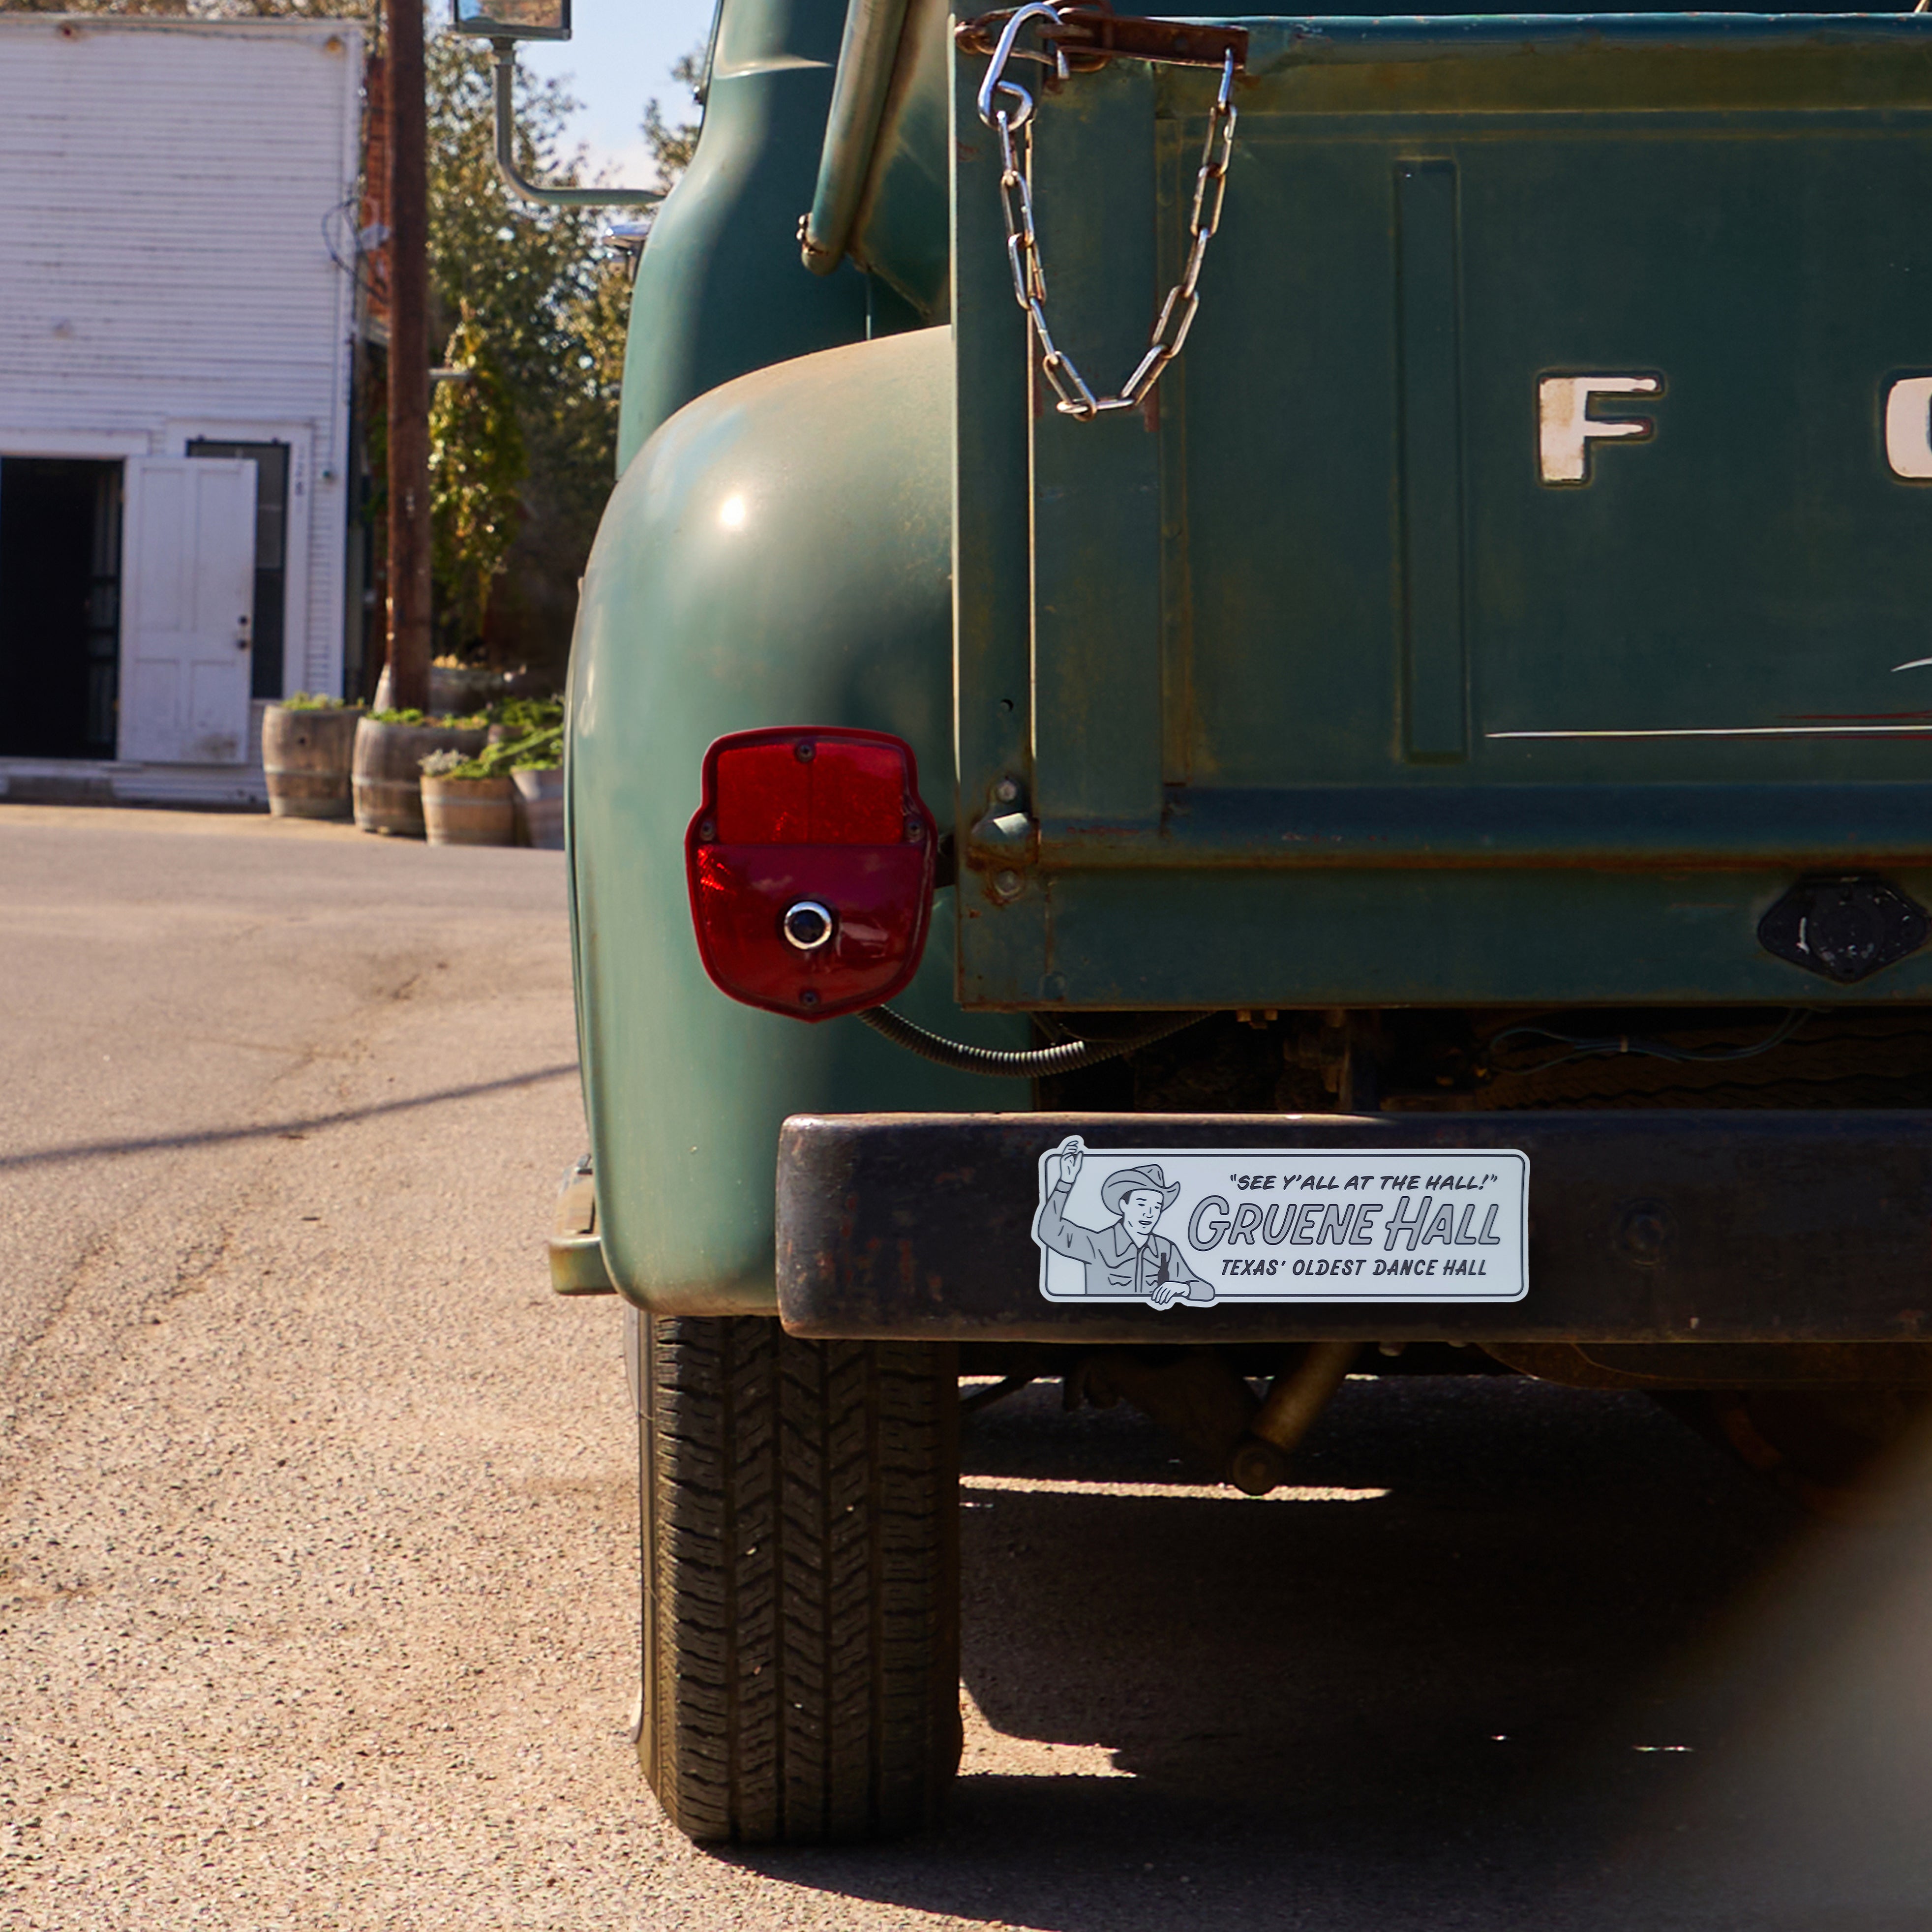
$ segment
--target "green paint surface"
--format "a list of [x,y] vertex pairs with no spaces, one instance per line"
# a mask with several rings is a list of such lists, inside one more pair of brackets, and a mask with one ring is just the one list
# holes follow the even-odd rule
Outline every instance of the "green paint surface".
[[[944,332],[934,329],[800,359],[727,384],[684,409],[658,432],[619,482],[587,572],[572,673],[570,827],[579,1003],[602,1246],[614,1281],[660,1312],[764,1311],[771,1306],[775,1162],[778,1125],[789,1113],[1024,1106],[1026,1084],[944,1072],[887,1043],[854,1018],[808,1024],[737,1004],[712,987],[698,962],[688,906],[682,848],[706,746],[724,733],[782,722],[891,730],[915,747],[922,793],[944,822],[952,808],[948,678],[948,360]],[[896,1006],[922,1024],[985,1046],[1027,1045],[1024,1021],[962,1015],[952,1004],[952,905],[943,895],[921,974]]]
[[[970,106],[982,63],[957,64],[956,302],[962,408],[1024,438],[1027,470],[984,421],[958,448],[962,797],[1018,762],[1040,823],[1038,861],[1019,899],[998,900],[970,874],[962,988],[969,1002],[1277,1005],[1497,998],[1906,998],[1918,976],[1901,968],[1846,995],[1756,950],[1756,913],[1807,869],[1922,865],[1932,854],[1932,670],[1894,668],[1932,655],[1932,491],[1888,465],[1882,411],[1892,382],[1932,368],[1932,23],[1904,16],[1652,16],[1644,20],[1256,22],[1224,220],[1202,280],[1202,310],[1152,410],[1080,423],[1034,384],[1000,243],[994,148]],[[1098,390],[1124,378],[1180,256],[1212,76],[1124,64],[1042,98],[1033,176],[1055,336]],[[1538,398],[1545,378],[1592,374],[1660,380],[1661,394],[1599,397],[1592,415],[1648,419],[1642,440],[1592,440],[1586,481],[1566,486],[1540,473]],[[1683,950],[1667,912],[1693,872],[1735,907],[1728,925]],[[1134,940],[1118,956],[1097,940],[1129,904]],[[1022,689],[1030,706],[1000,740],[999,702]],[[1360,868],[1348,881],[1272,874]]]

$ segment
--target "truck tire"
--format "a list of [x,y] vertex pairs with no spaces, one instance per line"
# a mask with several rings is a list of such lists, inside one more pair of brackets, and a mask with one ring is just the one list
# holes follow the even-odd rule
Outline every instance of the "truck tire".
[[648,1780],[672,1822],[693,1839],[748,1844],[851,1841],[898,1835],[935,1821],[959,1758],[957,1357],[950,1346],[797,1340],[770,1318],[638,1317],[635,1384],[639,1414],[643,1587],[643,1679],[638,1750]]

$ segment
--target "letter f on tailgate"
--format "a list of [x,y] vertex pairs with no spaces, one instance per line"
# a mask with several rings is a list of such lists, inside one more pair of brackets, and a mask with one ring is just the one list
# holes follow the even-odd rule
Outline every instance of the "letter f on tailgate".
[[1591,399],[1598,394],[1656,394],[1662,393],[1661,379],[1654,376],[1592,374],[1544,376],[1538,382],[1539,452],[1540,480],[1549,484],[1582,484],[1590,481],[1590,442],[1601,440],[1648,440],[1654,430],[1648,418],[1595,418],[1588,414]]

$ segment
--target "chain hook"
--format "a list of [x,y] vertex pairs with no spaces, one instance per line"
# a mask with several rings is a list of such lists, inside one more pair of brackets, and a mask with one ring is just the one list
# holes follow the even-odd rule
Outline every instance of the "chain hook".
[[[1141,408],[1167,368],[1180,354],[1201,304],[1199,282],[1208,248],[1220,226],[1238,116],[1234,99],[1236,56],[1232,47],[1226,52],[1201,151],[1188,226],[1189,248],[1182,273],[1160,308],[1146,351],[1118,394],[1096,395],[1072,359],[1054,340],[1046,312],[1047,288],[1036,226],[1030,178],[1030,128],[1035,102],[1025,89],[1003,77],[1018,28],[1030,20],[1044,17],[1061,26],[1061,15],[1045,0],[1034,0],[1008,19],[977,98],[978,112],[999,140],[999,194],[1006,233],[1006,250],[1016,301],[1028,316],[1040,357],[1040,370],[1054,394],[1056,412],[1083,421]],[[994,101],[1002,92],[1022,104],[1017,116]]]
[[[1044,0],[1029,0],[1011,14],[1002,30],[976,98],[976,109],[982,122],[991,129],[996,126],[994,100],[996,92],[1009,95],[1018,104],[1017,113],[1006,114],[1009,131],[1016,131],[1030,119],[1036,105],[1033,97],[1023,86],[1004,77],[1021,28],[1034,20],[1043,20],[1058,26],[1062,23],[1058,8]],[[1055,48],[1056,64],[1065,78],[1065,56]]]

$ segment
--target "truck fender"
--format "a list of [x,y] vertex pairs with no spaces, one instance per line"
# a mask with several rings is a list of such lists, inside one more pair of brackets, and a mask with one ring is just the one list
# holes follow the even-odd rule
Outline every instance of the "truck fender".
[[[706,746],[724,732],[794,722],[890,730],[914,746],[924,794],[944,826],[954,820],[951,719],[951,362],[947,332],[935,328],[813,354],[739,378],[694,400],[662,425],[626,470],[610,502],[586,572],[572,662],[568,755],[574,935],[585,1096],[597,1182],[597,1221],[608,1269],[619,1290],[656,1314],[772,1312],[775,1162],[780,1123],[790,1113],[937,1109],[974,1112],[1028,1104],[1024,1083],[945,1071],[893,1047],[853,1017],[811,1024],[738,1005],[713,988],[700,966],[688,912],[682,845]],[[955,1002],[951,893],[941,890],[923,966],[898,1008],[933,1029],[989,1046],[1028,1045],[1024,1016],[962,1014]]]

